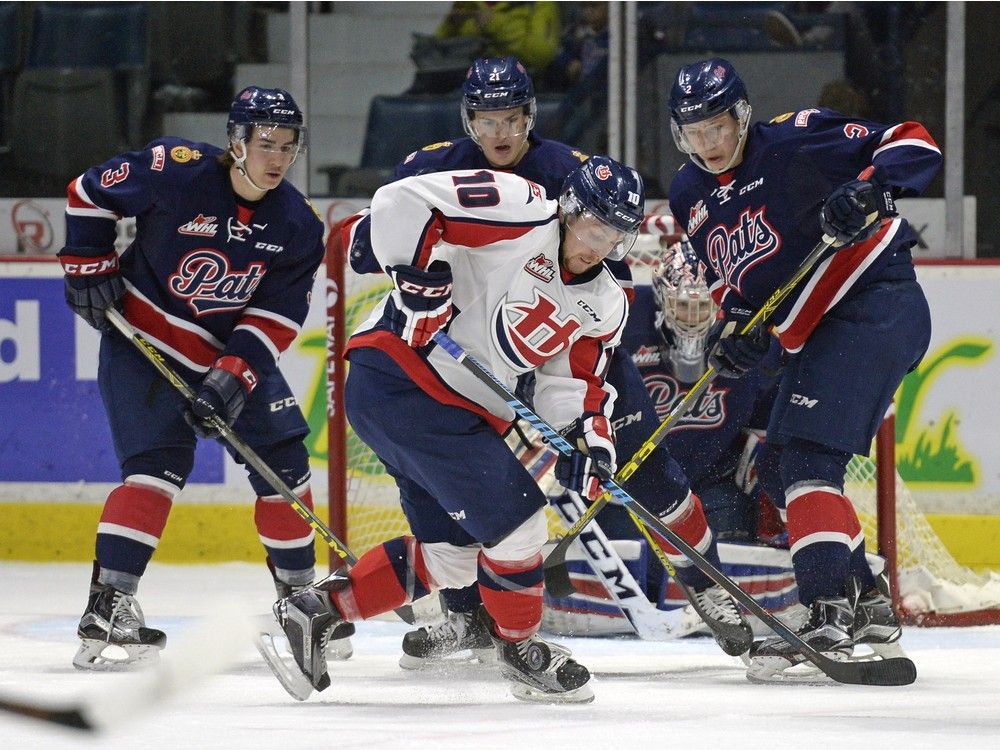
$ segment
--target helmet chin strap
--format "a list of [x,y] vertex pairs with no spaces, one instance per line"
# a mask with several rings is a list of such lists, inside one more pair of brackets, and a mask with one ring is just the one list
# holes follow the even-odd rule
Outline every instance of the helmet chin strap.
[[245,166],[245,162],[248,155],[246,141],[240,140],[236,142],[242,145],[243,156],[237,155],[233,141],[231,141],[229,150],[234,160],[234,165],[241,176],[256,190],[262,192],[267,192],[268,189],[260,186],[255,183],[250,176]]

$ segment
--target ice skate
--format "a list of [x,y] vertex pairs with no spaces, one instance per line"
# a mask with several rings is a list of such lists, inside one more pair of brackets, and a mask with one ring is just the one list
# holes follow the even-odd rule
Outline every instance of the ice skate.
[[278,623],[288,640],[294,663],[281,655],[270,632],[260,632],[255,639],[256,646],[283,687],[297,700],[306,700],[314,690],[322,691],[330,685],[326,659],[326,648],[331,637],[343,638],[354,634],[354,625],[344,620],[328,596],[329,591],[345,588],[350,584],[344,573],[335,573],[333,576],[275,603],[273,610]]
[[900,624],[893,608],[886,575],[884,573],[876,577],[876,588],[859,595],[854,612],[853,640],[856,645],[867,646],[878,656],[885,658],[906,656],[899,643],[902,633]]
[[571,652],[566,648],[546,641],[537,635],[518,641],[506,640],[495,634],[493,620],[482,606],[477,614],[493,641],[502,674],[512,683],[511,692],[518,699],[529,702],[552,703],[588,703],[594,700],[594,694],[589,684],[590,674],[586,668],[571,658]]
[[689,593],[689,599],[694,609],[711,630],[716,641],[725,653],[731,656],[741,656],[749,650],[753,642],[753,633],[749,623],[741,611],[736,601],[720,585],[713,585],[701,591]]
[[[808,620],[797,630],[797,635],[813,648],[831,659],[844,660],[850,658],[854,645],[852,634],[854,619],[854,605],[847,597],[822,597],[811,603]],[[779,636],[773,636],[753,644],[750,650],[747,677],[754,682],[829,682],[828,678],[815,668],[797,648]]]
[[159,661],[159,653],[166,645],[166,635],[160,630],[145,627],[144,616],[135,597],[118,590],[111,586],[99,584],[95,581],[92,585],[87,607],[78,627],[81,644],[72,662],[77,669],[101,671],[125,671],[141,669],[154,665]]
[[399,661],[400,667],[410,670],[440,667],[460,662],[477,661],[491,663],[495,661],[495,650],[490,635],[481,619],[474,613],[447,612],[445,621],[406,633],[402,643],[403,655]]
[[[349,637],[331,638],[326,649],[327,659],[341,661],[349,659],[353,654],[353,647]],[[278,600],[288,598],[311,586],[312,584],[297,585],[288,583],[279,579],[272,561],[268,558],[266,562],[273,579]],[[271,634],[274,640],[285,640],[280,631],[276,627]],[[285,641],[285,649],[288,654],[292,654],[291,647]],[[269,614],[266,618],[269,624],[273,624],[274,620]]]

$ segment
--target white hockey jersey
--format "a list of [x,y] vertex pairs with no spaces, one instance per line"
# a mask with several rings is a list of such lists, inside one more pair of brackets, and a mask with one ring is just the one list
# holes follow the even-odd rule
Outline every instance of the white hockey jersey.
[[[625,293],[603,263],[580,277],[562,273],[558,260],[561,238],[557,202],[546,200],[542,187],[510,173],[465,170],[414,176],[384,186],[376,192],[371,205],[371,246],[383,269],[400,263],[425,268],[435,259],[449,262],[453,276],[453,314],[447,333],[513,390],[519,375],[535,371],[534,409],[559,430],[588,411],[611,416],[616,392],[604,379],[611,352],[620,341],[628,311]],[[391,332],[383,319],[385,297],[352,335],[347,351],[374,346],[388,353],[426,393],[441,402],[466,407],[480,414],[502,432],[514,418],[514,411],[446,352],[433,344],[416,351]]]

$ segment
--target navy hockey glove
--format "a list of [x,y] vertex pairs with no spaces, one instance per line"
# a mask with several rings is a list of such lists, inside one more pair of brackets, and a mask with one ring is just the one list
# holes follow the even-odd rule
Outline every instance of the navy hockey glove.
[[871,237],[877,230],[883,218],[897,215],[890,186],[859,179],[844,184],[834,190],[826,200],[821,210],[821,228],[826,235],[835,239],[835,246],[842,247],[861,242]]
[[125,285],[119,272],[118,257],[116,253],[112,252],[104,256],[94,257],[60,255],[60,261],[64,270],[65,298],[69,307],[95,329],[106,330],[111,326],[106,319],[105,310],[111,306],[117,306],[125,292]]
[[707,342],[716,342],[709,355],[709,364],[718,372],[721,377],[738,378],[761,363],[770,348],[770,334],[765,326],[758,326],[751,332],[745,335],[740,333],[753,316],[753,312],[744,308],[733,307],[714,323],[708,334]]
[[560,453],[557,460],[555,471],[556,478],[565,488],[593,501],[602,493],[601,483],[614,477],[616,469],[616,454],[613,432],[609,420],[602,415],[585,414],[562,432],[563,437],[575,448],[570,456]]
[[199,437],[210,439],[219,438],[220,432],[211,422],[212,416],[219,416],[230,428],[234,424],[245,405],[247,398],[257,383],[256,375],[243,359],[231,355],[218,358],[201,383],[194,399],[184,413],[184,418]]
[[387,268],[395,286],[386,305],[385,312],[387,321],[394,332],[412,348],[419,348],[429,343],[434,334],[445,327],[452,315],[452,276],[449,264],[443,261],[435,261],[425,270],[404,264]]

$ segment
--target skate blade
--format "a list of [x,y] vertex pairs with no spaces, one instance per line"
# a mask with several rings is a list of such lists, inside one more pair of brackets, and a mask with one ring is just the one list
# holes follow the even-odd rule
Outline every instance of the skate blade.
[[495,648],[491,647],[486,649],[475,649],[462,651],[445,657],[416,657],[404,653],[399,660],[399,666],[403,669],[410,671],[445,672],[457,671],[468,668],[491,667],[497,663]]
[[274,675],[289,694],[298,701],[306,701],[313,692],[313,686],[309,679],[299,668],[292,657],[284,658],[279,653],[271,634],[267,632],[258,632],[254,637],[254,644]]
[[[276,622],[272,614],[257,616],[257,626],[264,632],[270,632],[272,641],[280,647],[280,652],[293,659],[291,648],[284,633]],[[328,660],[345,661],[353,657],[353,648],[350,637],[332,639],[328,642],[325,654]]]
[[576,689],[563,692],[547,692],[520,682],[513,682],[510,689],[513,696],[522,701],[533,703],[558,704],[575,703],[584,704],[593,702],[595,695],[588,683]]
[[73,665],[78,669],[88,671],[120,672],[139,671],[153,667],[159,663],[161,647],[147,644],[135,644],[117,645],[94,639],[81,639],[81,644],[73,660]]
[[[755,656],[750,658],[746,675],[749,681],[759,684],[804,684],[825,685],[838,684],[810,662],[801,657],[790,658],[779,656]],[[824,655],[835,661],[846,661],[849,657],[841,652],[824,652]]]

